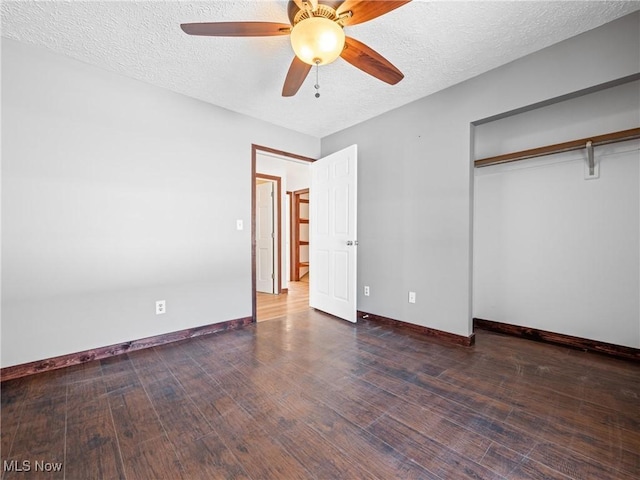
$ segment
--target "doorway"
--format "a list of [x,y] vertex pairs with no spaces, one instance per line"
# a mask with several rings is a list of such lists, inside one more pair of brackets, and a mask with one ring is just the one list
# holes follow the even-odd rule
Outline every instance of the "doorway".
[[[290,223],[291,210],[289,201],[282,194],[290,195],[291,191],[301,189],[300,179],[291,174],[287,175],[287,170],[295,170],[295,167],[304,166],[307,177],[303,185],[308,188],[309,176],[308,167],[315,159],[252,144],[252,209],[251,224],[252,246],[252,321],[260,321],[308,309],[308,282],[290,282],[292,261],[290,253],[292,248]],[[258,187],[258,181],[274,182],[274,191],[275,204],[274,213],[274,230],[273,293],[264,293],[264,280],[269,280],[268,271],[270,263],[263,249],[269,240],[263,227],[269,224],[269,218],[261,214],[259,204],[268,199],[269,186]]]

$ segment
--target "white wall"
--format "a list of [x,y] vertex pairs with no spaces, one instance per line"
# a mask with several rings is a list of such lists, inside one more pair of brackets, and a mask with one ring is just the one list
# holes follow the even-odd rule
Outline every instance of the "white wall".
[[[251,246],[250,231],[251,199],[251,143],[312,157],[319,155],[319,140],[138,82],[34,47],[2,39],[2,367],[192,327],[251,316]],[[155,316],[155,300],[167,301],[167,314]],[[245,230],[236,231],[236,219],[244,219]]]
[[[472,208],[473,192],[471,123],[490,117],[625,77],[640,72],[640,14],[636,13],[535,53],[448,89],[322,139],[322,154],[326,155],[354,143],[358,144],[359,156],[359,216],[358,309],[365,311],[465,336],[471,334]],[[417,304],[407,304],[407,293],[410,289],[417,292]],[[371,296],[363,297],[362,285],[371,286]]]

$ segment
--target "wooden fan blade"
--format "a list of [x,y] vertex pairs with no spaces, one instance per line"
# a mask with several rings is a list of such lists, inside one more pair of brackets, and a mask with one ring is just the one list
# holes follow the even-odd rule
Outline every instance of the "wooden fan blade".
[[290,97],[295,95],[306,78],[312,66],[302,61],[296,56],[293,60],[286,77],[282,92],[282,96],[286,97]]
[[207,23],[195,23],[181,24],[182,30],[189,35],[210,36],[235,37],[253,37],[266,36],[289,35],[291,26],[287,24],[271,22],[209,22]]
[[340,56],[354,66],[367,73],[389,84],[394,85],[404,78],[404,74],[378,53],[366,45],[352,38],[346,36],[345,48]]
[[299,12],[300,8],[297,3],[293,0],[289,0],[287,7],[287,12],[290,23],[293,25],[297,13]]
[[360,24],[378,17],[385,14],[410,2],[411,0],[388,1],[386,0],[346,0],[339,8],[337,13],[340,15],[352,11],[352,16],[343,19],[342,24],[345,26]]

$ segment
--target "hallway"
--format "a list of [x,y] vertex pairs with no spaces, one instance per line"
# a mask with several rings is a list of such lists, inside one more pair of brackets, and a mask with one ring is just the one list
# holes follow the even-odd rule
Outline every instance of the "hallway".
[[277,318],[290,314],[305,311],[309,309],[309,289],[308,274],[298,282],[289,282],[288,287],[288,292],[278,295],[269,294],[257,292],[257,321],[260,322]]

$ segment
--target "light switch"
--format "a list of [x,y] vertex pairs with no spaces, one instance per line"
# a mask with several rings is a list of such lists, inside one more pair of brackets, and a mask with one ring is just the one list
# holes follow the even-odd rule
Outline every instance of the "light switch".
[[236,227],[238,231],[243,230],[243,220],[239,219],[236,222]]

